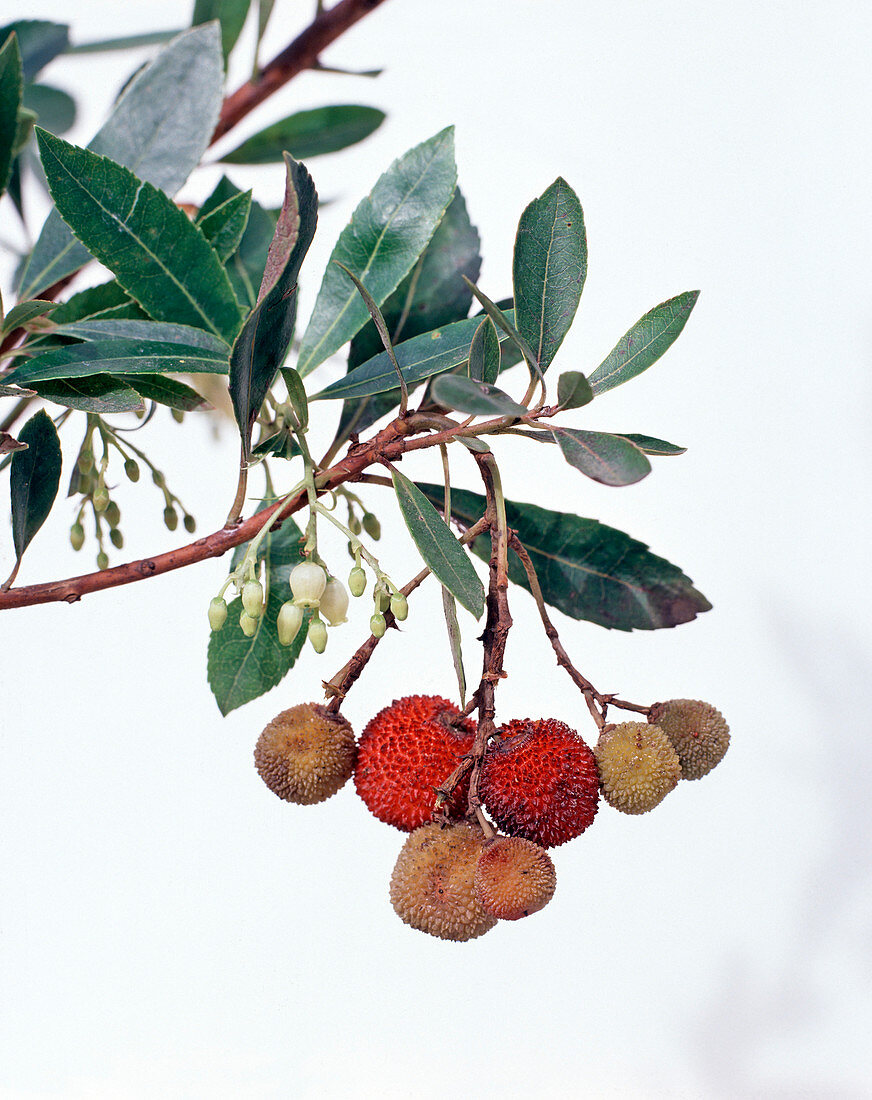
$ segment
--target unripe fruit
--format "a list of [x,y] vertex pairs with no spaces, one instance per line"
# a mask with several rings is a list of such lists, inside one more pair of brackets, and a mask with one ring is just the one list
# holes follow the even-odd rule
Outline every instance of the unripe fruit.
[[380,539],[381,531],[380,522],[373,513],[365,512],[362,518],[363,529],[370,537],[376,541]]
[[277,621],[277,631],[280,644],[284,646],[290,646],[299,632],[303,619],[303,610],[290,601],[286,601],[280,608]]
[[110,528],[109,537],[112,544],[116,549],[122,549],[124,544],[123,533],[116,527]]
[[314,562],[304,561],[295,566],[290,575],[289,581],[295,604],[305,608],[317,608],[327,583],[327,577],[323,568]]
[[615,809],[628,814],[640,814],[655,808],[676,785],[681,775],[681,768],[677,754],[663,731],[660,727],[642,722],[628,722],[606,728],[601,734],[594,751],[600,774],[603,796]]
[[315,703],[303,703],[284,711],[271,721],[260,735],[254,751],[255,766],[262,779],[275,794],[287,801],[303,805],[316,804],[335,794],[349,779],[353,771],[355,756],[355,735],[346,719]]
[[390,604],[390,608],[396,620],[401,621],[407,620],[408,612],[408,605],[406,597],[401,593],[397,593],[391,599]]
[[73,524],[70,530],[70,541],[73,549],[77,551],[81,550],[85,540],[85,532],[83,526],[78,522]]
[[250,616],[245,610],[240,614],[239,623],[240,627],[245,637],[253,637],[257,630],[259,622],[257,618]]
[[244,584],[241,595],[243,607],[250,616],[256,619],[262,615],[263,611],[264,594],[262,584],[256,580],[250,580]]
[[335,576],[328,579],[321,599],[319,609],[331,626],[339,625],[347,621],[346,616],[349,604],[348,592],[343,584]]
[[93,494],[93,503],[94,509],[98,512],[105,512],[110,502],[109,494],[104,484],[100,485]]
[[211,600],[208,611],[208,618],[211,630],[214,632],[221,630],[227,618],[228,611],[226,603],[222,597],[216,596]]
[[545,848],[521,837],[498,837],[485,846],[477,862],[474,879],[475,895],[484,910],[498,919],[516,920],[541,910],[551,899],[556,889],[556,869]]
[[140,470],[136,460],[129,458],[125,460],[124,466],[125,474],[131,482],[138,482],[140,475]]
[[686,699],[675,699],[662,703],[654,704],[648,720],[661,728],[675,749],[681,765],[681,777],[685,779],[699,779],[713,769],[725,755],[730,743],[729,728],[721,712],[706,702]]
[[169,506],[164,509],[163,516],[166,527],[171,531],[175,531],[178,525],[178,515],[172,507]]
[[352,595],[359,598],[365,591],[367,581],[364,569],[356,564],[349,574],[349,589]]
[[[460,714],[444,697],[412,696],[395,701],[372,718],[361,735],[355,777],[356,790],[369,809],[379,820],[403,830],[410,831],[430,820],[435,807],[437,788],[451,776],[462,758],[473,746],[474,728],[469,718],[456,725],[452,723]],[[469,785],[468,777],[458,785],[448,802],[449,814],[460,817],[464,812]]]
[[425,933],[447,940],[466,941],[482,935],[497,924],[496,918],[485,912],[475,895],[474,880],[476,862],[484,843],[484,835],[479,827],[458,822],[444,827],[436,823],[429,823],[415,830],[407,839],[398,857],[390,882],[390,900],[395,911],[406,924]]
[[578,734],[562,722],[551,719],[512,720],[498,730],[501,740],[489,748],[484,760],[479,790],[486,807],[499,826],[509,834],[523,837],[545,847],[560,845],[580,835],[593,821],[598,805],[599,778],[592,751]]
[[108,568],[109,564],[108,555],[102,550],[97,553],[96,563],[99,570],[104,570]]
[[320,618],[314,617],[309,624],[308,637],[316,653],[320,654],[325,651],[328,639],[326,626]]
[[382,613],[375,611],[371,617],[369,624],[371,633],[375,638],[382,638],[386,630],[386,621]]

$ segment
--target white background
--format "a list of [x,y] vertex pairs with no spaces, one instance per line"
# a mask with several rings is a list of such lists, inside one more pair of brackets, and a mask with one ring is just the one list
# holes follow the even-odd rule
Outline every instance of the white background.
[[[682,784],[652,815],[629,819],[604,806],[589,833],[555,852],[559,891],[546,911],[464,945],[415,934],[392,914],[386,886],[402,836],[372,819],[350,787],[319,808],[292,808],[269,795],[251,766],[253,740],[276,711],[317,694],[362,638],[368,613],[362,600],[321,659],[310,650],[275,691],[222,720],[205,682],[206,606],[225,574],[221,561],[63,605],[4,615],[0,828],[0,1095],[20,1098],[311,1097],[868,1097],[872,894],[868,856],[872,759],[864,695],[869,685],[870,298],[869,6],[859,2],[496,2],[389,0],[324,55],[329,64],[387,69],[379,81],[307,73],[240,125],[241,136],[299,108],[331,102],[368,102],[389,111],[388,122],[363,146],[310,164],[326,207],[304,287],[310,305],[333,241],[357,202],[395,155],[455,122],[460,182],[484,245],[483,288],[494,298],[509,293],[513,232],[522,208],[561,174],[579,191],[587,223],[590,268],[581,308],[555,368],[592,370],[631,323],[662,299],[699,286],[702,296],[678,343],[647,374],[576,414],[576,425],[648,433],[689,447],[635,487],[606,490],[563,466],[554,452],[518,441],[498,448],[508,496],[598,518],[638,537],[691,574],[715,610],[676,630],[627,635],[556,617],[567,647],[597,686],[642,701],[681,695],[712,700],[729,717],[734,741],[724,764],[703,782]],[[345,709],[356,729],[396,695],[455,692],[432,582],[415,599],[403,635],[386,638]],[[221,526],[235,486],[235,431],[189,420],[182,430],[163,412],[147,440],[204,532]],[[580,698],[556,666],[527,594],[516,591],[500,717],[554,716],[593,736]],[[44,79],[87,94],[73,138],[86,143],[141,52],[53,62]],[[74,16],[76,40],[182,25],[178,2],[87,3]],[[82,572],[93,558],[68,549],[71,504],[61,499],[24,561],[22,584]],[[181,543],[160,526],[162,501],[147,480],[117,489],[131,558]],[[383,522],[382,561],[401,584],[417,567],[387,493],[368,495]],[[309,6],[278,0],[264,56],[274,54],[306,21]],[[267,206],[280,202],[281,169],[230,169]],[[69,4],[0,4],[2,17],[70,18]],[[201,200],[218,176],[215,168],[196,174],[181,196]],[[229,81],[235,88],[251,63],[250,26]],[[438,478],[436,457],[404,462],[408,474]],[[476,487],[470,461],[453,454],[456,483]],[[464,622],[468,670],[476,672],[475,625]],[[14,215],[4,203],[0,236],[14,239]],[[340,572],[345,549],[338,539],[327,554]]]

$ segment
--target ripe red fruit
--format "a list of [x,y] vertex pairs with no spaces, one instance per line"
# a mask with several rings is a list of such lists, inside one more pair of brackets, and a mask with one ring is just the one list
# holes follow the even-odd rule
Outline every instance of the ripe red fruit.
[[[395,701],[372,718],[360,737],[354,780],[357,791],[369,809],[379,820],[405,831],[412,831],[430,820],[435,806],[435,788],[447,780],[461,759],[472,747],[475,732],[472,723],[466,718],[458,726],[450,723],[460,712],[443,697],[411,696]],[[468,792],[468,778],[456,789],[447,804],[451,816],[462,816]]]
[[501,740],[490,747],[484,761],[479,790],[487,809],[502,830],[514,836],[520,836],[546,847],[557,846],[581,834],[593,821],[598,805],[599,777],[593,753],[578,734],[562,722],[551,719],[512,720],[498,730]]

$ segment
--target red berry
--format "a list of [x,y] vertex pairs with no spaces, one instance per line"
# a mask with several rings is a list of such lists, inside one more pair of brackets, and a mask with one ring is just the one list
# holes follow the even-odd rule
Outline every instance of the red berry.
[[512,720],[498,731],[501,740],[489,748],[483,764],[479,792],[489,812],[501,829],[513,836],[520,836],[546,847],[557,846],[581,834],[593,821],[598,803],[599,777],[593,753],[577,733],[561,722],[553,719]]
[[[372,719],[361,734],[354,777],[357,792],[370,810],[379,820],[405,831],[412,831],[430,820],[435,806],[435,789],[448,779],[461,759],[472,747],[475,731],[467,718],[456,726],[450,723],[459,715],[458,710],[442,697],[412,696],[395,701]],[[468,791],[468,778],[458,786],[447,805],[452,816],[462,816]]]

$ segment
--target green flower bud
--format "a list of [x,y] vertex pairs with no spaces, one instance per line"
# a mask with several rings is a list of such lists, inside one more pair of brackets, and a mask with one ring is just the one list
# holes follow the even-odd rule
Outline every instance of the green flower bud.
[[77,522],[72,525],[70,532],[70,541],[72,546],[75,551],[81,550],[85,540],[85,532],[83,526]]
[[280,608],[277,621],[278,638],[281,645],[290,646],[298,634],[303,622],[303,610],[290,601],[286,601]]
[[140,474],[140,470],[136,461],[132,458],[126,458],[124,465],[125,474],[130,481],[135,483],[139,480]]
[[165,488],[165,478],[162,472],[155,469],[152,473],[152,480],[155,486],[159,488]]
[[386,622],[383,614],[376,612],[371,616],[370,625],[371,634],[376,638],[380,638],[384,635],[386,628]]
[[358,597],[362,595],[366,588],[367,579],[364,569],[359,565],[355,565],[349,575],[348,587],[353,596]]
[[194,533],[196,529],[196,520],[191,514],[185,514],[183,521],[184,528],[189,533]]
[[108,555],[102,550],[97,554],[96,562],[98,569],[102,571],[108,568],[109,564]]
[[105,512],[110,502],[110,497],[105,485],[99,485],[93,496],[93,503],[94,507],[97,512]]
[[348,523],[349,530],[355,535],[359,535],[361,532],[361,524],[356,514],[351,514]]
[[380,539],[381,531],[380,523],[376,516],[369,512],[365,512],[362,518],[362,522],[363,528],[370,537],[376,541]]
[[245,611],[240,614],[239,624],[243,632],[246,637],[252,637],[257,631],[259,620],[251,616]]
[[399,621],[404,621],[408,615],[408,605],[406,597],[401,593],[397,593],[391,599],[390,604],[390,608],[395,618]]
[[374,605],[377,612],[382,614],[388,610],[390,606],[390,595],[384,587],[377,587],[374,593]]
[[290,586],[295,602],[298,606],[314,608],[318,606],[327,584],[327,575],[321,566],[309,561],[304,561],[295,566],[290,575],[289,580]]
[[77,466],[80,472],[84,474],[88,473],[92,469],[94,462],[93,452],[89,449],[86,449],[81,451],[77,459]]
[[178,515],[172,506],[167,506],[164,510],[163,514],[165,525],[171,531],[175,531],[178,525]]
[[214,632],[221,630],[227,618],[227,607],[226,603],[222,597],[216,596],[211,600],[208,611],[208,618],[211,629]]
[[119,526],[121,515],[120,509],[116,502],[110,501],[105,510],[105,517],[111,528],[116,528]]
[[110,528],[109,537],[112,544],[116,549],[122,549],[124,544],[123,533],[116,527]]
[[324,652],[327,644],[327,629],[321,618],[315,617],[311,621],[309,626],[308,637],[315,651],[320,654]]
[[260,617],[263,612],[264,595],[263,588],[260,582],[256,580],[250,580],[244,584],[241,596],[244,609],[250,616],[256,619]]
[[182,410],[173,408],[171,411],[172,418],[178,423],[182,423],[184,419],[184,411]]

